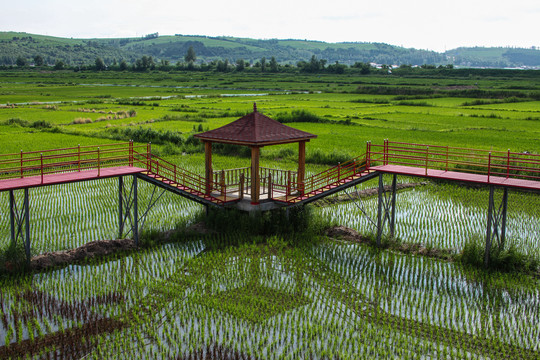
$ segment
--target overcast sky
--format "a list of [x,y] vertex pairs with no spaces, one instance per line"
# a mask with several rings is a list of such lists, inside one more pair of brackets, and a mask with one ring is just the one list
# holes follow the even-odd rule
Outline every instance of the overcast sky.
[[24,0],[10,2],[0,13],[0,31],[16,31],[65,37],[83,38],[102,37],[134,37],[156,32],[165,35],[181,34],[218,36],[222,35],[265,39],[272,38],[288,38],[318,40],[330,42],[382,42],[394,45],[441,51],[462,46],[499,46],[540,47],[540,0],[515,0],[511,1],[489,0],[456,0],[448,1],[420,0],[389,0],[383,1],[367,0],[271,0],[262,2],[241,0],[171,1],[125,0]]

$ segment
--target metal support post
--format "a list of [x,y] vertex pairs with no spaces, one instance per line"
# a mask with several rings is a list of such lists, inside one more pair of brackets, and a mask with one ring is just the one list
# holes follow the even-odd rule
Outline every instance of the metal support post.
[[393,174],[392,185],[391,211],[390,226],[390,236],[393,238],[395,235],[395,220],[396,204],[396,200],[397,174]]
[[133,174],[133,215],[134,219],[133,234],[135,245],[138,246],[139,244],[139,232],[138,221],[139,223],[138,214],[138,197],[137,176]]
[[[119,206],[118,210],[119,228],[119,238],[123,238],[131,234],[134,241],[138,246],[140,234],[144,228],[147,218],[149,212],[167,191],[165,189],[159,194],[155,194],[158,187],[154,187],[148,203],[145,207],[146,209],[139,214],[138,192],[138,177],[134,174],[131,185],[127,186],[123,177],[119,177],[119,194],[118,198]],[[125,190],[129,187],[129,191]],[[128,220],[130,224],[126,224]]]
[[484,267],[488,267],[490,260],[490,256],[492,236],[492,221],[493,205],[494,201],[493,196],[494,198],[494,187],[490,186],[489,198],[488,209],[487,228],[486,239],[486,244],[484,258]]
[[15,202],[13,190],[9,191],[10,211],[10,215],[11,235],[11,239],[12,243],[15,243]]
[[485,267],[488,267],[490,262],[490,255],[493,244],[493,240],[496,239],[499,250],[503,250],[505,245],[506,235],[506,225],[508,202],[508,189],[504,188],[501,202],[497,210],[495,206],[495,198],[494,200],[495,191],[494,187],[490,186],[488,213],[486,233],[486,245],[484,257],[484,263]]
[[501,250],[504,249],[505,244],[506,232],[507,207],[508,197],[508,188],[504,188],[503,192],[502,207],[502,223],[501,227],[500,248]]
[[378,207],[377,216],[377,246],[381,246],[381,241],[385,225],[388,223],[389,231],[389,236],[393,238],[395,235],[395,211],[397,183],[397,174],[393,175],[391,191],[389,195],[385,189],[383,180],[383,176],[382,172],[379,176]]
[[30,233],[29,212],[29,192],[28,188],[24,188],[24,196],[25,228],[25,250],[28,264],[29,263],[30,263],[31,256],[30,251]]
[[10,208],[10,225],[11,227],[10,232],[12,245],[16,245],[18,240],[20,238],[25,249],[26,256],[28,261],[30,260],[30,239],[29,216],[29,189],[23,189],[24,195],[22,202],[22,206],[20,210],[18,209],[15,194],[13,190],[9,190]]
[[382,218],[383,196],[384,188],[383,181],[383,173],[379,174],[379,181],[378,198],[378,202],[377,223],[377,246],[381,246],[382,228]]
[[119,213],[118,211],[119,227],[119,234],[118,238],[121,239],[123,236],[124,229],[123,206],[124,206],[123,193],[124,186],[123,182],[123,178],[121,175],[119,178],[119,187],[118,191],[119,195],[118,202],[119,208],[118,206]]

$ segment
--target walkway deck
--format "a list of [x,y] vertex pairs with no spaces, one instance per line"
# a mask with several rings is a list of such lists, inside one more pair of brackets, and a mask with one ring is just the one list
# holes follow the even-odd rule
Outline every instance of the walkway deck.
[[[249,203],[249,180],[253,177],[248,168],[242,168],[219,171],[210,178],[183,169],[152,154],[150,145],[135,145],[134,142],[49,150],[35,152],[0,155],[0,187],[0,191],[5,191],[130,175],[136,175],[143,180],[205,205],[230,206],[242,207],[247,211],[271,208],[267,203],[273,203],[276,207],[301,205],[332,194],[370,179],[382,173],[387,173],[518,189],[540,192],[540,154],[503,152],[390,142],[386,140],[383,145],[368,144],[364,154],[300,181],[294,172],[277,169],[260,169],[261,188],[268,199]],[[245,207],[244,202],[254,206]]]
[[46,174],[42,177],[41,175],[18,178],[6,179],[0,180],[0,191],[13,190],[61,184],[99,179],[122,176],[140,173],[147,170],[142,168],[130,166],[120,166],[118,167],[108,167],[104,168],[78,171],[73,171],[62,173]]
[[516,178],[509,178],[497,176],[490,176],[483,174],[477,174],[471,173],[450,171],[431,169],[420,168],[416,167],[395,165],[380,165],[378,166],[371,166],[370,170],[381,172],[410,176],[421,177],[462,182],[474,183],[484,185],[489,185],[523,189],[536,191],[540,191],[540,181],[536,181]]

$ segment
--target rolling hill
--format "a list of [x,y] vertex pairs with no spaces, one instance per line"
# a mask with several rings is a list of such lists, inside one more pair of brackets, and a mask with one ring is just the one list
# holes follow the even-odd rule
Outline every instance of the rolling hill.
[[457,48],[443,53],[407,48],[380,43],[358,42],[329,43],[318,41],[291,39],[271,39],[267,40],[231,37],[211,37],[199,35],[173,35],[161,36],[156,33],[140,38],[109,38],[81,39],[65,38],[16,32],[0,32],[0,65],[14,65],[19,56],[31,63],[34,56],[39,55],[49,64],[53,64],[56,60],[61,60],[71,65],[79,65],[93,63],[96,57],[101,57],[107,65],[115,61],[125,60],[130,63],[145,55],[175,63],[182,60],[190,46],[194,48],[199,61],[228,60],[232,63],[238,59],[254,62],[264,57],[268,59],[274,56],[278,62],[295,64],[299,61],[308,60],[313,56],[327,60],[329,64],[337,62],[351,65],[357,62],[370,62],[382,64],[409,64],[413,65],[432,64],[453,64],[457,66],[478,67],[529,67],[540,68],[540,50],[512,48]]

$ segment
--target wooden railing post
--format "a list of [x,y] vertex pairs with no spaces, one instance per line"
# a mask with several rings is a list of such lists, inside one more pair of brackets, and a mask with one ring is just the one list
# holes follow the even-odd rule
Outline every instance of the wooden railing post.
[[24,178],[23,169],[23,150],[21,150],[20,163],[20,170],[21,178]]
[[225,194],[225,172],[222,168],[220,179],[220,192],[223,197]]
[[508,149],[507,156],[507,176],[505,177],[509,178],[510,170],[510,149]]
[[273,197],[273,189],[272,174],[270,173],[268,177],[268,199],[272,199]]
[[98,162],[98,178],[100,175],[100,147],[97,148]]
[[449,155],[449,146],[446,146],[446,166],[445,170],[447,173],[448,169]]
[[290,195],[291,191],[291,172],[289,169],[288,174],[287,184],[286,195],[286,199],[287,201],[287,197]]
[[133,165],[133,140],[130,140],[129,145],[129,166],[132,167]]
[[385,139],[384,142],[384,165],[388,165],[388,156],[389,148],[388,139]]
[[147,143],[147,170],[150,171],[151,171],[151,142]]
[[78,144],[78,172],[82,171],[81,170],[81,166],[80,153],[80,144]]
[[368,141],[366,147],[367,147],[366,154],[366,170],[369,170],[370,166],[371,154],[371,143],[372,142]]
[[488,160],[488,175],[487,180],[488,184],[490,182],[491,166],[491,157],[492,153],[490,152],[489,151]]
[[428,162],[429,150],[429,146],[426,146],[426,150],[425,167],[425,174],[427,177],[428,173]]
[[341,164],[342,163],[338,162],[338,167],[337,178],[337,182],[341,181],[340,180],[341,172]]
[[174,165],[174,182],[177,183],[177,167],[178,166]]
[[244,173],[242,172],[239,177],[239,199],[242,200],[244,196]]
[[41,173],[41,184],[43,184],[44,176],[43,159],[43,155],[41,152],[40,156],[41,166],[40,165]]

